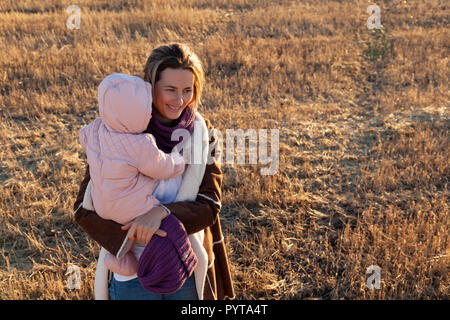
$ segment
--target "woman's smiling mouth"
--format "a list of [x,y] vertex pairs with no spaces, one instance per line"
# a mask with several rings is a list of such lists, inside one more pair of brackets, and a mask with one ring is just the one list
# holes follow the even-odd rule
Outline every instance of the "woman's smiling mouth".
[[166,105],[171,111],[175,111],[175,112],[180,110],[181,108],[181,106],[177,107],[169,106],[171,105]]

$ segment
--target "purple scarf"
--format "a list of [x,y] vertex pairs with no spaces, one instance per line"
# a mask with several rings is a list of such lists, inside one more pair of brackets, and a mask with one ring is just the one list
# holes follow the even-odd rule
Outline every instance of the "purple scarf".
[[171,137],[173,132],[177,129],[186,129],[191,135],[194,128],[195,113],[191,106],[185,108],[179,118],[177,119],[169,126],[165,124],[158,120],[155,113],[155,108],[153,104],[152,112],[152,116],[148,126],[145,132],[151,134],[155,137],[156,143],[159,148],[166,153],[171,153],[173,148],[184,139],[181,136],[178,141],[171,141]]

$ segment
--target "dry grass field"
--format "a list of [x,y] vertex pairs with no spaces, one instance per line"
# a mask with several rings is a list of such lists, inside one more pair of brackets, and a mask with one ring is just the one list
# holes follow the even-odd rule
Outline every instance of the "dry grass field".
[[[449,299],[449,293],[449,126],[449,44],[450,7],[447,1],[379,1],[382,29],[369,30],[366,25],[368,1],[177,0],[142,1],[138,0],[1,0],[0,8],[0,299],[92,299],[94,273],[99,247],[72,220],[73,204],[85,171],[86,158],[78,142],[79,129],[97,116],[96,87],[106,75],[116,71],[143,76],[143,66],[152,48],[165,42],[182,41],[192,45],[204,64],[207,79],[201,111],[222,133],[229,129],[280,129],[279,169],[276,175],[260,175],[261,165],[224,165],[223,207],[221,219],[238,299]],[[78,5],[81,10],[81,29],[72,31],[66,27],[68,5]],[[81,268],[81,289],[68,290],[66,270],[71,263]],[[366,269],[372,265],[381,267],[381,289],[368,289]]]

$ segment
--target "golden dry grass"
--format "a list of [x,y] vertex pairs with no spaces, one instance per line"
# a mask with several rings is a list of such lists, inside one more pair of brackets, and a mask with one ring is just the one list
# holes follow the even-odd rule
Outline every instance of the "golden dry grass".
[[[238,299],[449,299],[449,111],[449,6],[443,1],[379,1],[383,31],[378,39],[366,28],[368,1],[248,1],[162,0],[158,1],[86,0],[17,1],[3,0],[0,4],[0,136],[2,141],[0,175],[0,299],[91,299],[95,262],[99,247],[71,220],[72,206],[85,169],[85,157],[78,142],[78,130],[97,116],[96,87],[107,74],[117,72],[141,75],[147,55],[158,44],[170,41],[183,41],[192,45],[205,65],[207,80],[201,112],[223,133],[228,128],[280,129],[280,161],[278,174],[271,176],[260,176],[260,165],[224,165],[225,178],[221,216]],[[81,267],[82,285],[80,290],[68,290],[65,272],[70,263]],[[80,30],[67,30],[65,9],[72,4],[78,5],[82,10]],[[381,289],[367,289],[366,270],[371,264],[381,267]]]

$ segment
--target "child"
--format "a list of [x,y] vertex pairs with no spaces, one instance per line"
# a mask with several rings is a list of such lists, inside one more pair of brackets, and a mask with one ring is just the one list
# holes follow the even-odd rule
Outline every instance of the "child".
[[[182,156],[176,152],[167,154],[158,149],[154,137],[150,134],[143,134],[150,120],[152,112],[152,92],[150,84],[137,77],[123,74],[113,74],[106,77],[100,84],[98,89],[99,117],[80,131],[80,142],[86,153],[89,166],[92,187],[91,192],[92,199],[95,210],[99,216],[105,219],[109,219],[121,224],[127,224],[137,217],[148,212],[151,208],[162,203],[157,199],[158,194],[163,195],[164,191],[158,189],[178,189],[181,183],[181,176],[185,167],[185,162]],[[137,269],[137,260],[132,252],[128,252],[120,260],[109,253],[105,258],[105,264],[113,273],[125,276],[131,276],[135,274]]]

